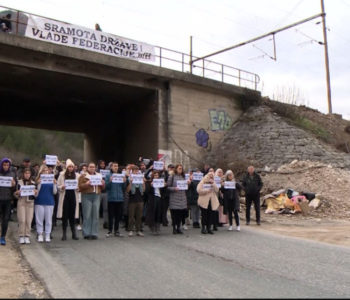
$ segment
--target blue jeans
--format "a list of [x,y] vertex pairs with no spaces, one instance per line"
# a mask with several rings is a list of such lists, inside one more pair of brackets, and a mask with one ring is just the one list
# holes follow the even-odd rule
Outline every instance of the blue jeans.
[[91,193],[89,194],[82,194],[82,199],[83,217],[84,215],[83,224],[83,235],[84,237],[89,236],[98,236],[99,220],[100,194]]

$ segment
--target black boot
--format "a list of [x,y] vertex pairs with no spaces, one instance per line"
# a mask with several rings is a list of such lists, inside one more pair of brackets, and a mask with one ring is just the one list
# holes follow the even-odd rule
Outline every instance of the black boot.
[[76,229],[74,226],[72,229],[71,227],[72,233],[72,239],[75,240],[79,240],[79,238],[78,238],[76,233]]
[[207,226],[207,230],[208,234],[213,234],[215,233],[211,230],[210,226]]
[[206,226],[202,224],[201,234],[202,233],[203,234],[207,234]]
[[66,228],[63,228],[63,233],[61,241],[62,240],[63,241],[67,240],[66,232]]

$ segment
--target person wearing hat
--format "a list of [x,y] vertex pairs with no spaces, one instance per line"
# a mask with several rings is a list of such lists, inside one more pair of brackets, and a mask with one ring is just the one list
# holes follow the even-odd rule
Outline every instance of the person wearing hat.
[[68,219],[72,234],[72,240],[78,240],[76,232],[75,223],[75,219],[79,217],[79,201],[78,203],[79,194],[78,187],[75,189],[66,189],[66,180],[79,180],[79,174],[74,171],[74,162],[70,159],[66,159],[66,170],[62,171],[59,176],[57,186],[58,186],[59,196],[58,206],[57,213],[57,218],[62,218],[62,228],[63,232],[62,239],[63,241],[67,239],[66,233],[68,224]]

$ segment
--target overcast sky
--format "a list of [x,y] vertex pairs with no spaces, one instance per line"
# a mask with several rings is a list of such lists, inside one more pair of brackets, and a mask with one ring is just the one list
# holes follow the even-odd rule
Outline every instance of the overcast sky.
[[[320,0],[179,0],[150,0],[146,1],[104,0],[0,0],[1,5],[90,28],[94,28],[94,23],[99,23],[103,31],[155,45],[189,53],[190,36],[193,35],[193,55],[199,57],[248,40],[320,13],[321,9]],[[319,18],[276,35],[277,62],[268,57],[273,55],[273,43],[270,37],[210,58],[216,61],[258,74],[261,79],[258,89],[263,96],[276,97],[289,101],[293,95],[297,103],[314,108],[324,113],[328,113],[324,52],[324,47],[316,42],[323,41],[322,24],[315,24],[322,19]],[[349,83],[350,79],[350,62],[348,57],[350,52],[350,0],[324,0],[327,18],[330,69],[333,113],[342,114],[344,118],[350,119]]]

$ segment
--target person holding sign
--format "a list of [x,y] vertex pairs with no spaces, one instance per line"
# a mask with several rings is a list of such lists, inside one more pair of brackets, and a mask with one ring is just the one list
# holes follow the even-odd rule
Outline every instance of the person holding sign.
[[146,222],[150,228],[151,232],[156,235],[160,235],[160,225],[162,222],[162,202],[164,199],[165,191],[164,178],[160,178],[160,171],[154,170],[151,176],[151,181],[146,184],[147,205],[146,218]]
[[106,175],[106,188],[108,204],[108,232],[105,237],[111,237],[113,230],[114,226],[114,236],[121,237],[122,235],[119,230],[119,224],[121,220],[123,211],[124,199],[126,188],[128,183],[126,178],[123,174],[119,174],[118,171],[119,166],[117,162],[111,162],[111,168],[110,173]]
[[38,233],[38,242],[44,242],[44,235],[43,237],[44,230],[43,225],[45,220],[45,241],[50,243],[51,239],[50,237],[52,228],[52,219],[54,208],[55,203],[54,196],[57,192],[57,188],[56,179],[53,178],[52,182],[46,183],[42,182],[41,175],[49,175],[49,168],[44,164],[40,167],[36,182],[38,191],[38,195],[35,200],[34,203],[35,216],[37,233]]
[[[129,178],[129,184],[126,191],[129,195],[128,212],[128,218],[129,216],[128,225],[129,237],[133,236],[133,230],[135,225],[136,232],[138,236],[145,236],[141,231],[142,219],[143,209],[144,203],[143,196],[145,189],[145,185],[143,177],[144,176],[139,174],[139,167],[135,165],[132,168],[132,172]],[[138,180],[141,175],[143,180],[140,182]],[[137,179],[137,183],[135,183]]]
[[100,198],[101,190],[105,187],[105,182],[102,178],[102,175],[96,172],[96,166],[94,162],[90,162],[88,165],[87,172],[81,175],[78,180],[78,184],[79,190],[81,194],[83,213],[83,233],[84,239],[93,240],[98,239],[99,218]]
[[8,227],[8,223],[10,218],[11,208],[11,201],[13,197],[13,194],[16,183],[15,179],[16,175],[11,169],[11,161],[7,158],[3,158],[0,163],[0,209],[2,221],[1,227],[1,231],[0,244],[2,245],[6,245],[6,239],[5,239]]
[[[25,168],[22,172],[19,181],[18,179],[17,189],[14,195],[18,200],[17,205],[17,217],[19,225],[18,229],[19,239],[19,244],[30,244],[31,224],[33,219],[34,211],[34,198],[37,194],[37,190],[35,188],[35,182],[31,178],[31,168]],[[32,188],[31,193],[29,189],[28,190],[28,195],[24,195],[24,187]]]
[[79,197],[78,184],[79,174],[75,172],[74,168],[74,164],[72,160],[68,159],[66,161],[66,170],[60,172],[58,179],[58,184],[59,198],[57,212],[57,218],[62,218],[62,228],[63,232],[62,237],[62,241],[67,240],[66,231],[67,233],[68,219],[72,234],[72,240],[78,240],[79,238],[77,237],[75,225],[75,219],[79,217]]
[[218,198],[220,205],[215,217],[214,229],[215,231],[215,227],[218,226],[222,227],[223,225],[228,223],[228,218],[226,214],[224,214],[224,209],[223,196],[221,191],[220,190],[222,183],[224,180],[224,174],[222,169],[220,168],[218,168],[215,172],[214,181],[220,179],[220,183],[216,182],[217,185],[219,189]]
[[167,186],[170,193],[169,206],[171,214],[173,229],[173,234],[183,234],[181,227],[181,222],[183,217],[186,213],[187,209],[187,202],[186,191],[190,183],[190,179],[185,180],[185,175],[182,164],[179,164],[175,166],[174,174],[168,177]]
[[199,219],[200,221],[200,209],[198,205],[198,198],[197,187],[200,181],[201,180],[196,180],[192,177],[194,173],[201,173],[201,171],[197,168],[196,168],[192,170],[192,174],[190,174],[191,182],[189,186],[188,193],[187,191],[188,202],[190,209],[192,221],[192,224],[193,228],[200,228]]
[[198,204],[201,208],[202,224],[202,228],[201,233],[204,234],[208,233],[212,234],[214,233],[211,229],[211,225],[213,222],[214,213],[219,207],[219,202],[217,196],[219,189],[215,183],[214,178],[214,172],[209,172],[200,182],[197,187],[197,191],[199,195],[198,200]]
[[[100,207],[99,211],[100,215],[100,218],[103,218],[104,222],[103,223],[103,227],[104,229],[108,229],[108,207],[107,194],[105,189],[103,188],[101,192],[100,199]],[[103,179],[105,179],[106,174],[110,173],[110,170],[107,170],[106,167],[106,163],[105,161],[101,159],[102,160],[98,160],[97,167],[97,172],[101,174]]]
[[[233,223],[232,212],[234,215],[236,226],[236,230],[240,232],[240,224],[239,217],[238,213],[240,209],[239,192],[241,189],[241,185],[237,182],[235,182],[235,178],[233,172],[229,169],[224,176],[224,182],[222,182],[222,186],[220,189],[223,195],[224,209],[224,213],[228,215],[230,225],[228,229],[229,231],[233,231]],[[231,185],[227,184],[231,182]]]

